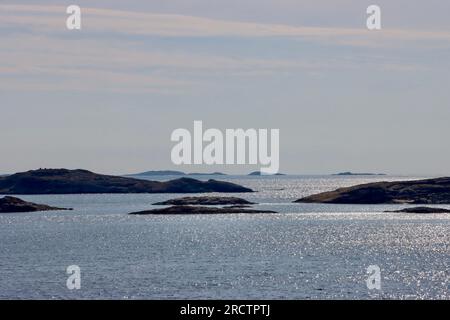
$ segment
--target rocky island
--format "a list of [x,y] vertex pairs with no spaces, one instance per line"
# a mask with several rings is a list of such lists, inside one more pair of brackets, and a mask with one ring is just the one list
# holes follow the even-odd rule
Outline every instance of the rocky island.
[[249,172],[248,176],[283,176],[286,175],[282,173],[268,174],[264,174],[260,171],[255,171],[250,173]]
[[116,176],[97,174],[86,170],[50,169],[40,169],[15,174],[4,177],[0,177],[0,194],[82,194],[105,193],[196,193],[219,192],[236,193],[253,192],[253,190],[233,183],[220,181],[211,179],[207,181],[201,181],[194,179],[185,177],[173,180],[165,181],[154,181],[144,180],[127,177]]
[[17,213],[30,212],[41,211],[64,210],[72,210],[72,209],[52,207],[50,206],[25,201],[21,199],[9,196],[6,196],[0,199],[0,213]]
[[450,213],[450,210],[441,208],[421,207],[414,207],[412,208],[405,208],[400,210],[390,211],[384,211],[387,213],[409,213],[424,214],[443,213]]
[[450,177],[408,181],[384,182],[377,182],[342,188],[332,191],[320,193],[299,199],[293,202],[304,203],[320,203],[343,204],[450,204]]
[[251,206],[253,203],[244,199],[235,197],[202,196],[198,197],[183,197],[155,203],[152,205],[171,205],[170,207],[153,209],[139,212],[129,213],[133,215],[160,215],[164,214],[171,215],[206,214],[228,214],[247,213],[251,214],[264,213],[276,213],[278,212],[268,210],[254,209]]
[[336,176],[384,176],[387,174],[381,173],[356,173],[348,171],[346,172],[342,172],[335,174],[332,175]]
[[201,197],[184,197],[175,199],[171,199],[166,201],[154,203],[153,205],[248,205],[255,204],[244,199],[235,197],[228,197],[206,196]]
[[179,215],[202,214],[237,214],[244,213],[248,214],[269,213],[277,213],[274,211],[253,209],[237,208],[223,207],[225,208],[211,207],[198,206],[182,205],[178,205],[159,209],[154,209],[143,211],[131,213],[129,214],[134,215]]

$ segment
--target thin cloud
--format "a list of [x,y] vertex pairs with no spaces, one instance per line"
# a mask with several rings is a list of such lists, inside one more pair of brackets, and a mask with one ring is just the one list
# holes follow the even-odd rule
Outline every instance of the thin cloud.
[[[359,67],[351,60],[337,60],[333,57],[263,58],[254,56],[234,58],[217,52],[200,53],[181,46],[178,50],[170,51],[142,46],[136,46],[128,36],[169,37],[241,37],[264,38],[282,37],[292,41],[305,39],[336,45],[370,47],[388,43],[396,43],[400,40],[435,40],[450,39],[449,34],[441,32],[430,33],[395,30],[379,32],[369,32],[365,29],[317,28],[236,22],[177,15],[169,15],[89,8],[82,8],[82,31],[74,31],[75,37],[67,36],[65,6],[0,5],[0,31],[2,38],[0,45],[0,82],[3,90],[58,90],[179,93],[188,91],[194,87],[209,85],[208,77],[216,75],[223,77],[254,77],[295,72],[301,70],[312,73],[337,69],[349,69]],[[417,66],[382,60],[375,63],[388,68],[405,71],[414,70]],[[121,36],[119,42],[113,35]]]
[[[345,40],[349,37],[363,37],[363,43],[367,42],[367,38],[391,40],[397,39],[410,40],[450,40],[450,32],[390,29],[386,28],[380,31],[371,32],[363,28],[336,28],[302,27],[283,25],[240,22],[181,15],[169,14],[140,13],[136,12],[82,7],[83,19],[83,28],[91,32],[112,32],[139,35],[173,37],[218,37],[222,36],[231,37],[299,37],[316,39],[331,42]],[[0,5],[1,22],[3,26],[27,25],[31,28],[50,30],[54,32],[65,32],[65,7],[57,6],[9,5]]]

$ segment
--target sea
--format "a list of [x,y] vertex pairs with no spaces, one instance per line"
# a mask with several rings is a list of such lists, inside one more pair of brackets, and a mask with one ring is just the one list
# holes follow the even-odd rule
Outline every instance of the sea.
[[[71,207],[74,211],[60,211],[8,214],[0,214],[0,299],[450,299],[450,214],[427,214],[385,213],[408,205],[341,205],[292,203],[298,198],[320,192],[357,184],[380,181],[412,180],[424,177],[371,176],[196,176],[199,180],[212,178],[236,183],[254,189],[255,193],[219,194],[225,196],[236,196],[259,203],[253,207],[277,211],[277,214],[258,214],[135,216],[128,213],[154,208],[153,202],[184,196],[184,194],[110,194],[40,195],[18,196],[25,200],[60,207]],[[72,280],[69,265],[79,268],[79,289],[69,286]],[[154,177],[139,177],[151,180],[165,180],[176,177]]]

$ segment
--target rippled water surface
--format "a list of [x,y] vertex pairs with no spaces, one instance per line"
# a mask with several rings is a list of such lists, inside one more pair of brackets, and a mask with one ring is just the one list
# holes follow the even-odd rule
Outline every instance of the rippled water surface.
[[[10,214],[0,214],[0,298],[70,298],[162,299],[166,298],[271,299],[332,298],[392,298],[413,299],[422,298],[449,299],[450,231],[450,214],[423,215],[383,213],[384,210],[401,208],[396,206],[293,204],[293,200],[303,196],[344,186],[380,180],[413,179],[402,177],[359,177],[287,176],[283,177],[219,177],[256,189],[257,193],[236,195],[259,203],[258,207],[281,212],[273,215],[263,214],[252,215],[132,216],[126,213],[151,208],[153,202],[181,196],[172,194],[152,195],[65,195],[21,196],[25,200],[65,207],[73,207],[75,211]],[[77,264],[81,269],[81,289],[71,291],[66,288],[66,267]],[[368,290],[366,283],[366,268],[372,264],[381,267],[381,290]]]

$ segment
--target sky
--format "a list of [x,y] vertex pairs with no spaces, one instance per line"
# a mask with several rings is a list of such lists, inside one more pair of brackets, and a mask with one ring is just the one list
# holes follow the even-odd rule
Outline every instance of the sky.
[[[272,128],[280,130],[280,172],[301,174],[326,174],[344,171],[423,175],[450,175],[450,151],[448,140],[450,133],[450,34],[450,1],[320,0],[239,0],[65,1],[8,1],[0,1],[0,173],[9,173],[44,167],[82,168],[102,173],[121,174],[150,170],[169,169],[197,172],[221,171],[229,173],[242,173],[257,170],[260,166],[174,166],[171,161],[171,133],[178,128],[193,129],[193,120],[202,120],[205,128]],[[72,4],[80,5],[82,12],[82,30],[66,30],[66,7]],[[370,31],[366,27],[366,9],[371,3],[381,6],[382,30]]]

